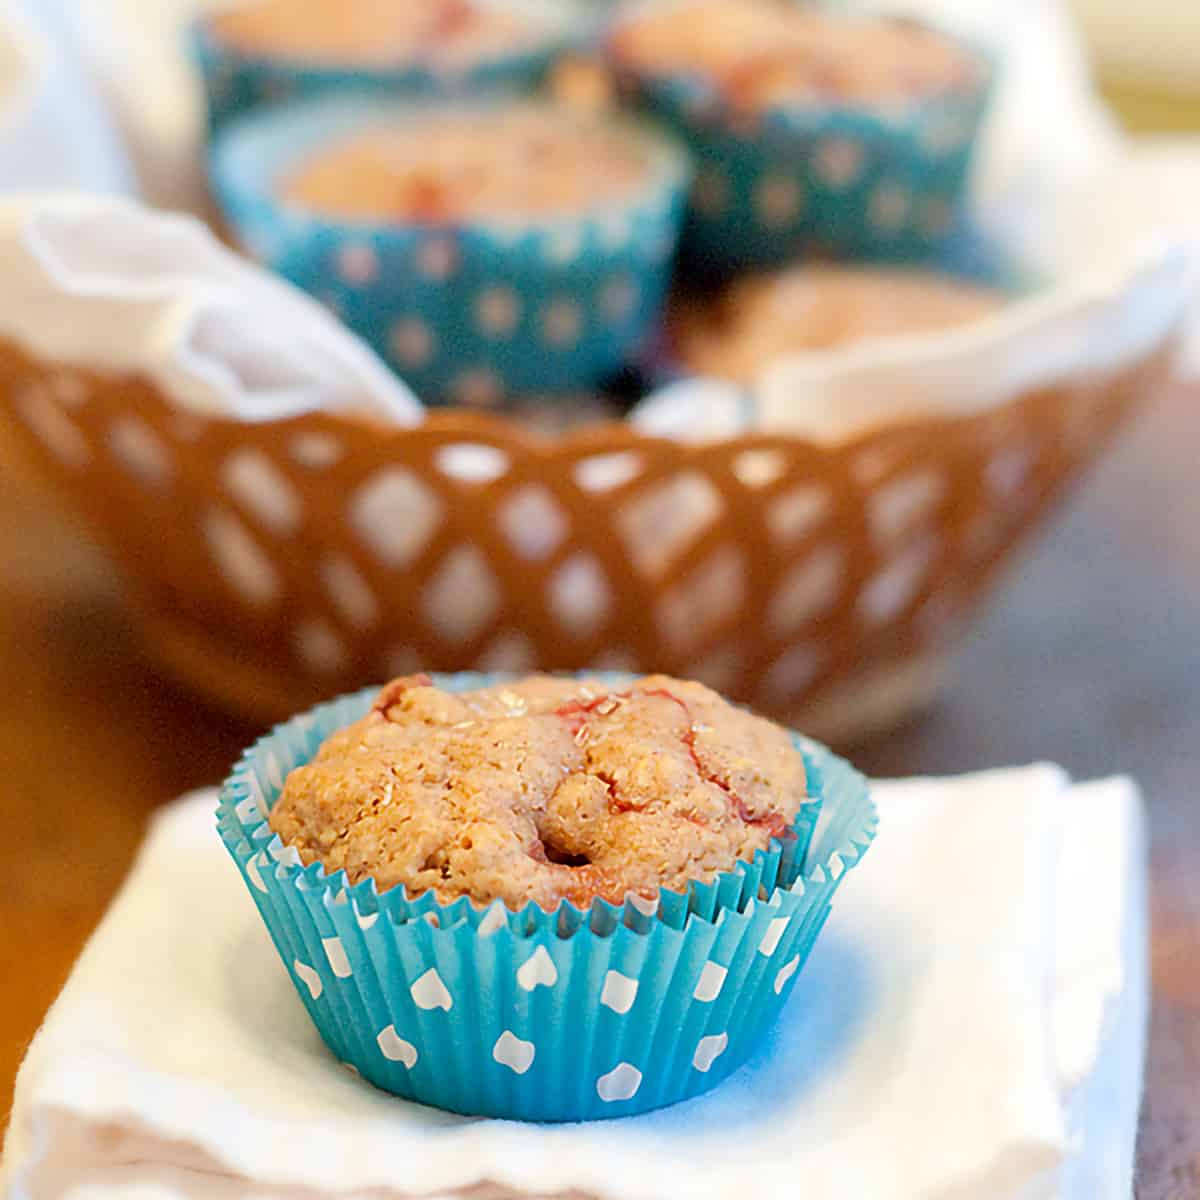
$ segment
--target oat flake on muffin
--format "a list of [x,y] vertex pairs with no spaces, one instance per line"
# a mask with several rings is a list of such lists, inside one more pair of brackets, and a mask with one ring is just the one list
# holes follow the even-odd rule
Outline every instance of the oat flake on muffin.
[[562,899],[584,908],[596,897],[616,903],[633,893],[651,897],[661,888],[680,890],[692,881],[707,881],[789,833],[807,793],[803,759],[786,730],[733,706],[700,684],[653,675],[614,689],[603,682],[540,676],[460,694],[438,690],[425,675],[396,679],[382,690],[370,714],[328,738],[311,762],[290,772],[269,824],[308,864],[318,860],[330,871],[345,869],[352,884],[371,876],[381,891],[402,884],[413,894],[432,889],[443,902],[465,894],[482,903],[497,898],[515,909],[530,901],[552,910]]

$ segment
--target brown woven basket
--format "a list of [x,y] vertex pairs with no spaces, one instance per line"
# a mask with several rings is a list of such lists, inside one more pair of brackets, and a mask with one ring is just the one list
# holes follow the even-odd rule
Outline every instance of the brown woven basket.
[[831,448],[780,435],[750,435],[698,447],[647,437],[626,425],[608,423],[555,439],[540,438],[495,415],[439,411],[415,429],[385,429],[364,419],[318,414],[258,425],[184,414],[147,380],[45,364],[9,344],[0,346],[0,405],[56,484],[82,509],[125,573],[148,646],[164,667],[224,704],[262,718],[284,716],[328,695],[411,669],[650,668],[699,679],[809,731],[843,739],[888,722],[932,693],[939,664],[1004,558],[1133,409],[1160,386],[1169,368],[1170,346],[1118,371],[1023,395],[980,415],[895,423]]

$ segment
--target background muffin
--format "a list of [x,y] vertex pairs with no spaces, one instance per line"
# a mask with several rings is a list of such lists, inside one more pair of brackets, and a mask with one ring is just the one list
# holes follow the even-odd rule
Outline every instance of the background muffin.
[[463,95],[501,91],[529,91],[563,52],[581,41],[586,27],[570,0],[332,0],[245,0],[203,18],[193,30],[193,47],[203,74],[211,127],[250,109],[329,91],[364,90],[393,95]]
[[958,220],[972,150],[985,107],[990,71],[982,58],[962,44],[930,29],[893,20],[829,14],[765,0],[667,0],[640,8],[617,24],[608,41],[610,60],[637,102],[686,140],[698,164],[683,251],[691,268],[707,275],[726,275],[748,267],[773,266],[810,249],[890,259],[924,257],[952,232]]
[[740,278],[714,296],[682,298],[673,308],[670,326],[672,348],[684,367],[697,373],[748,383],[774,359],[796,353],[842,347],[877,338],[940,330],[974,322],[998,310],[1005,301],[1002,293],[953,277],[912,269],[853,266],[809,265],[770,275],[753,275]]
[[659,320],[678,233],[687,178],[686,160],[669,141],[617,117],[584,116],[556,106],[526,102],[487,106],[389,105],[338,97],[251,116],[232,124],[214,143],[211,172],[221,205],[242,241],[281,273],[327,302],[347,324],[371,343],[425,400],[489,406],[512,394],[559,394],[592,387],[631,358]]

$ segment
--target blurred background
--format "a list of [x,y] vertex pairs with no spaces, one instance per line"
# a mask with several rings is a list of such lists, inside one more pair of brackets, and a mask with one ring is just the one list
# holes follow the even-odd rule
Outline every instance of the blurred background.
[[[1200,892],[1194,880],[1200,837],[1191,809],[1200,761],[1200,530],[1193,516],[1200,435],[1195,385],[1182,372],[1155,387],[1077,488],[1073,467],[1037,498],[1038,522],[1010,531],[1023,552],[986,598],[937,680],[870,730],[847,730],[856,762],[873,774],[945,773],[1045,758],[1060,762],[1079,778],[1127,770],[1143,783],[1152,816],[1155,1012],[1140,1159],[1145,1196],[1198,1194],[1193,1082],[1200,1074]],[[312,696],[287,676],[264,705],[221,703],[221,687],[187,687],[203,676],[204,645],[190,646],[186,669],[145,652],[144,608],[129,606],[129,577],[95,536],[100,498],[69,494],[0,413],[0,761],[4,774],[0,957],[11,966],[0,996],[0,1090],[6,1095],[24,1046],[127,868],[154,807],[189,788],[214,783],[280,706],[302,707]],[[949,1],[893,7],[936,16],[973,37],[1007,37],[1022,48],[1006,64],[1023,85],[1002,94],[992,120],[1026,136],[1027,155],[985,154],[990,214],[1021,246],[1079,269],[1134,227],[1195,237],[1200,222],[1200,6],[1175,0]],[[153,207],[194,212],[228,233],[205,184],[203,89],[181,46],[181,26],[195,7],[184,0],[8,0],[0,15],[0,191],[59,188],[139,197]],[[1053,209],[1080,206],[1105,216],[1097,232],[1069,249]],[[620,394],[602,414],[620,416],[629,400]]]

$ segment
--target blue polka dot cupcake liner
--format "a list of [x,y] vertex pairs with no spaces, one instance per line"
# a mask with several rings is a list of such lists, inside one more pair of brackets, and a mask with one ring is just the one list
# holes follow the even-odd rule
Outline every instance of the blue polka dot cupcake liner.
[[201,77],[210,132],[218,129],[229,120],[252,111],[322,94],[357,93],[387,97],[431,98],[528,93],[541,85],[556,62],[565,55],[587,46],[593,26],[568,4],[524,3],[514,0],[515,7],[526,9],[545,22],[545,37],[507,53],[497,52],[461,68],[440,68],[428,62],[403,62],[395,64],[347,64],[334,61],[309,61],[242,50],[217,38],[208,19],[199,18],[188,32],[189,50]]
[[698,76],[623,77],[623,84],[644,112],[678,137],[692,153],[696,167],[680,254],[687,269],[699,277],[723,278],[743,270],[776,267],[805,256],[916,262],[933,257],[962,230],[971,163],[988,106],[992,74],[988,59],[973,50],[980,76],[978,87],[897,110],[829,106],[779,107],[754,116],[731,111],[709,82]]
[[534,221],[518,218],[444,225],[358,223],[326,219],[281,202],[277,182],[324,143],[379,122],[414,120],[440,108],[339,96],[252,115],[231,123],[211,144],[209,163],[213,191],[234,232],[250,253],[325,303],[429,403],[452,402],[485,408],[513,395],[555,395],[592,388],[621,368],[652,334],[662,311],[682,222],[689,172],[686,155],[674,144],[636,122],[611,118],[627,137],[647,150],[647,179],[628,202],[581,214]]
[[[777,843],[713,881],[651,901],[635,896],[619,907],[597,899],[585,912],[565,902],[553,913],[532,905],[512,912],[500,900],[483,907],[464,897],[445,905],[429,892],[411,898],[402,887],[379,893],[369,878],[351,886],[343,872],[328,874],[319,863],[306,868],[265,821],[291,769],[306,762],[330,733],[364,715],[377,692],[369,688],[317,708],[278,727],[245,754],[219,795],[218,827],[299,996],[330,1052],[367,1081],[402,1098],[464,1114],[546,1122],[604,1119],[649,1111],[707,1092],[740,1066],[786,1004],[844,878],[871,845],[878,820],[864,779],[846,763],[812,741],[797,737],[818,802],[802,805],[795,842]],[[496,682],[495,677],[464,674],[436,679],[441,687],[464,690]]]

